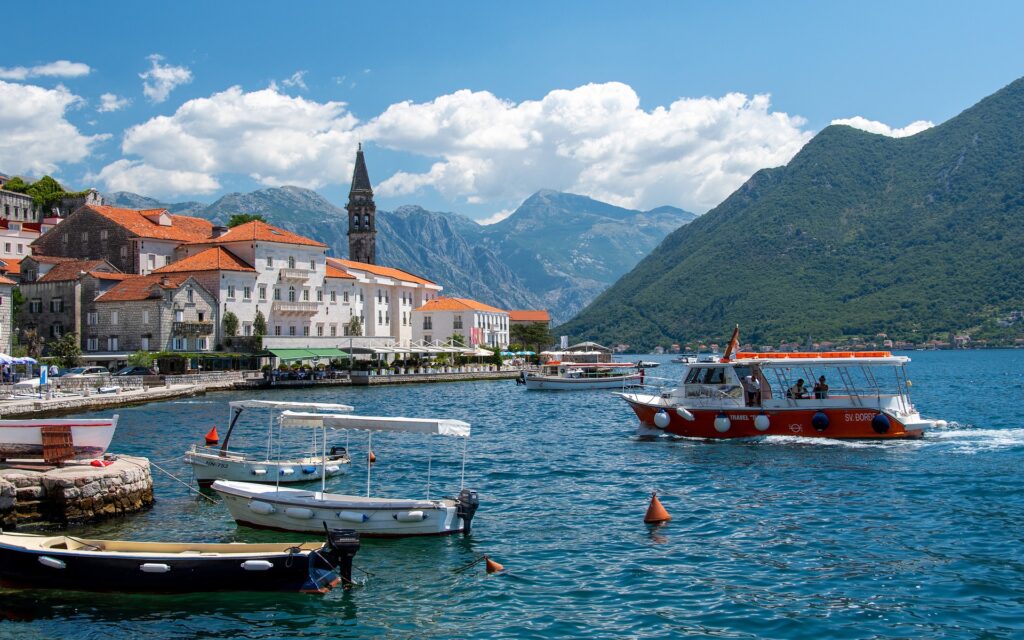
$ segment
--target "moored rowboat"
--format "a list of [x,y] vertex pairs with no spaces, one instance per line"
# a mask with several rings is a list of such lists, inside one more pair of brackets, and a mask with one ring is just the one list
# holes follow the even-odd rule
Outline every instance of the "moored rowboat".
[[0,459],[13,458],[44,458],[43,432],[69,435],[73,452],[75,457],[97,457],[103,454],[109,446],[117,426],[118,416],[106,419],[52,419],[0,420]]

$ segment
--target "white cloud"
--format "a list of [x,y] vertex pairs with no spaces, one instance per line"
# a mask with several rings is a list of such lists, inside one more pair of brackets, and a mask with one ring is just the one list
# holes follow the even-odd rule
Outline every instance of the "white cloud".
[[42,76],[49,77],[79,77],[87,75],[92,71],[87,64],[62,60],[56,61],[31,67],[22,66],[9,68],[0,67],[0,79],[19,80]]
[[511,216],[514,211],[511,207],[507,209],[504,209],[484,218],[475,220],[481,225],[488,225],[495,224]]
[[117,95],[110,93],[105,93],[100,96],[101,104],[96,110],[102,112],[114,112],[126,108],[130,103],[130,99],[123,97],[118,97]]
[[303,90],[308,90],[308,88],[304,81],[304,76],[309,72],[306,70],[297,71],[289,78],[282,80],[282,84],[288,87],[297,87]]
[[139,74],[140,78],[144,80],[143,87],[143,93],[152,103],[163,103],[177,86],[191,82],[192,78],[192,73],[187,67],[166,65],[160,64],[164,57],[156,53],[147,57],[151,64],[151,68],[143,73]]
[[869,132],[897,138],[911,136],[934,126],[931,121],[920,120],[913,122],[902,128],[893,128],[881,122],[867,119],[860,116],[856,116],[851,118],[845,118],[832,120],[831,124],[836,125],[846,125]]
[[106,134],[86,136],[65,118],[67,110],[79,106],[83,100],[62,86],[50,89],[32,85],[9,83],[0,80],[0,164],[7,172],[35,174],[56,173],[59,163],[81,161],[89,154],[93,145],[110,136]]
[[156,117],[126,130],[121,151],[139,159],[117,161],[103,168],[96,177],[111,187],[160,196],[210,192],[219,188],[218,174],[244,174],[269,187],[289,184],[313,188],[346,181],[351,172],[357,138],[353,130],[357,122],[342,102],[321,103],[283,94],[272,87],[248,93],[236,86],[210,97],[186,101],[173,115]]

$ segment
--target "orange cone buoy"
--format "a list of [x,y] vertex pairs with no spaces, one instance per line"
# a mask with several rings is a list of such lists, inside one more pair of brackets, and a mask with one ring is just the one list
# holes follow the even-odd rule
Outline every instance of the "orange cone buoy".
[[374,453],[370,449],[368,456],[368,460],[371,464],[376,462],[376,457]]
[[493,573],[499,572],[504,570],[504,566],[494,561],[485,555],[484,557],[486,564],[486,573],[490,574]]
[[207,445],[216,445],[219,441],[219,436],[216,429],[216,426],[214,426],[205,434],[205,441]]
[[657,497],[656,492],[652,492],[651,501],[644,518],[645,524],[658,524],[667,522],[672,519]]

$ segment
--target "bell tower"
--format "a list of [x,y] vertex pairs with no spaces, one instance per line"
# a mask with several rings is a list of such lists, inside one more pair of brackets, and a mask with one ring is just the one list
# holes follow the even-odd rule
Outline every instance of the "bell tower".
[[357,152],[348,203],[345,207],[349,215],[349,259],[358,262],[375,264],[375,245],[376,233],[375,220],[376,210],[373,194],[360,142]]

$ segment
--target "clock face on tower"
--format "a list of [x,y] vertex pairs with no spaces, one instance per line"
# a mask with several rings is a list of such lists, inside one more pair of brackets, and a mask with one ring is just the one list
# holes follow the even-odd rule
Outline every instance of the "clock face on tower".
[[376,208],[373,199],[373,193],[360,142],[357,152],[348,203],[345,207],[349,215],[349,259],[358,262],[375,264],[375,222]]

